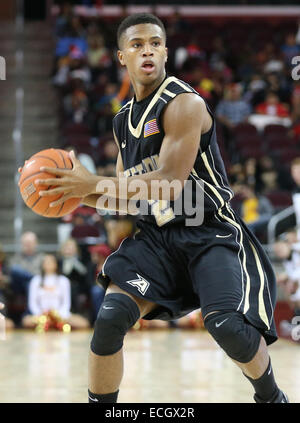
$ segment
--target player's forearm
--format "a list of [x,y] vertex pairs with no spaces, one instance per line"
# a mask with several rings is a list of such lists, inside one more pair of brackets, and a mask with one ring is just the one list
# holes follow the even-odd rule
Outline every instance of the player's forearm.
[[103,194],[110,198],[122,200],[132,200],[136,201],[141,200],[172,200],[178,197],[182,190],[184,183],[181,181],[176,179],[176,176],[168,172],[167,173],[159,169],[154,171],[128,177],[100,177],[96,186],[94,194]]

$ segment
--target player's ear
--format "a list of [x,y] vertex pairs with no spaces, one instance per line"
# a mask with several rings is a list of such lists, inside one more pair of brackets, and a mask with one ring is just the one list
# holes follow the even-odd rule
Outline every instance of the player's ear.
[[122,66],[125,66],[124,56],[122,51],[120,50],[118,50],[117,53],[118,58]]
[[165,58],[165,62],[167,62],[168,58],[168,49],[169,48],[165,47],[166,57]]

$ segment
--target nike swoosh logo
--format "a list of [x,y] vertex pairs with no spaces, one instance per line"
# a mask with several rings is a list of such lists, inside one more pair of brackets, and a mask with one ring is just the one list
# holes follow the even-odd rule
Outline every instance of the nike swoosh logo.
[[220,327],[222,324],[226,322],[229,318],[227,318],[222,321],[223,322],[218,323],[216,322],[215,324],[216,328]]
[[104,305],[103,308],[108,310],[109,309],[114,309],[114,307],[108,307]]
[[126,147],[126,141],[123,141],[121,145],[123,149],[124,148]]
[[230,235],[223,235],[225,236],[221,235],[216,235],[216,237],[221,238],[227,238],[231,236],[233,234],[228,234]]
[[93,398],[89,396],[88,397],[89,399],[95,402],[99,402],[99,400],[95,398]]

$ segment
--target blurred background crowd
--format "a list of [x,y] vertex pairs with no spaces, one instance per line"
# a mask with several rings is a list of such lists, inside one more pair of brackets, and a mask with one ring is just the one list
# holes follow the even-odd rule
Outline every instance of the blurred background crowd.
[[[268,251],[278,267],[278,284],[281,298],[289,304],[291,316],[300,314],[300,241],[297,230],[300,217],[300,81],[292,77],[295,66],[293,58],[300,55],[300,23],[296,20],[248,19],[231,21],[227,19],[205,19],[187,18],[176,12],[163,19],[166,27],[169,52],[167,72],[189,83],[204,98],[216,117],[219,144],[230,182],[235,193],[232,205],[264,245],[268,243],[267,227],[272,216],[294,204],[297,220],[288,225]],[[122,239],[135,233],[135,218],[98,212],[94,209],[82,206],[62,219],[58,226],[59,251],[54,254],[40,254],[37,237],[33,232],[24,233],[21,240],[22,252],[8,259],[0,251],[0,292],[7,305],[8,325],[15,326],[33,327],[36,321],[32,318],[53,307],[75,328],[92,327],[104,294],[102,289],[95,282],[95,278],[109,254],[117,249]],[[94,174],[115,176],[115,165],[118,149],[112,137],[112,118],[133,95],[127,73],[117,61],[116,29],[123,16],[114,17],[84,16],[75,13],[71,3],[61,1],[53,25],[54,46],[51,79],[59,98],[60,148],[74,150],[83,164]],[[201,327],[201,314],[197,311],[180,322],[172,322],[171,326]],[[291,327],[288,320],[282,324],[282,333],[290,334]],[[149,327],[150,323],[140,321],[139,328]],[[153,322],[153,326],[166,327],[164,322]]]

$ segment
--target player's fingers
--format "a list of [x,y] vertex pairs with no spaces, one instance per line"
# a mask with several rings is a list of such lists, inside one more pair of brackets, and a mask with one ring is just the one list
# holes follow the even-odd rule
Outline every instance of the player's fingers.
[[65,176],[70,174],[71,170],[67,169],[52,168],[46,167],[44,167],[44,166],[40,168],[40,171],[50,173],[54,175],[61,176]]
[[72,194],[70,193],[68,194],[63,195],[60,199],[55,201],[51,203],[50,202],[50,207],[55,207],[62,204],[63,203],[69,199],[72,198]]
[[47,185],[45,186],[54,185],[64,185],[68,184],[68,181],[66,179],[62,178],[58,178],[54,179],[38,179],[34,182],[38,185]]
[[0,310],[4,309],[5,305],[4,304],[0,302]]
[[78,159],[77,159],[73,150],[70,153],[69,151],[69,156],[72,162],[73,167],[72,165],[73,170],[79,163],[80,163]]
[[40,191],[39,194],[42,197],[57,195],[66,193],[66,191],[68,192],[71,190],[63,187],[57,187],[59,188],[55,188],[48,190],[44,191]]

